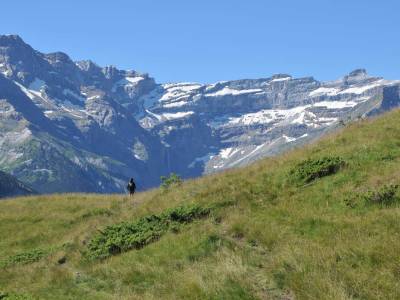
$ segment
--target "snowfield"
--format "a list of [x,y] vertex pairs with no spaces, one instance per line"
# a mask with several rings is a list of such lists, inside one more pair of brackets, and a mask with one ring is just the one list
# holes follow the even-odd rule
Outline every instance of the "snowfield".
[[195,113],[192,111],[187,111],[189,112],[185,112],[169,113],[165,113],[161,115],[164,118],[169,121],[174,119],[178,119],[187,117]]
[[276,78],[270,81],[271,82],[275,82],[288,81],[292,79],[292,77],[285,77],[281,78]]
[[200,84],[186,83],[182,83],[178,84],[166,84],[163,86],[166,92],[165,92],[159,100],[160,101],[167,101],[188,96],[194,91],[200,88],[201,86]]
[[225,96],[229,95],[234,96],[246,94],[261,93],[264,91],[260,89],[252,89],[238,90],[227,87],[224,87],[223,89],[214,93],[211,93],[205,94],[205,97],[214,97]]
[[340,91],[339,89],[335,88],[334,88],[321,87],[309,93],[310,98],[311,97],[328,96],[333,96],[337,95]]

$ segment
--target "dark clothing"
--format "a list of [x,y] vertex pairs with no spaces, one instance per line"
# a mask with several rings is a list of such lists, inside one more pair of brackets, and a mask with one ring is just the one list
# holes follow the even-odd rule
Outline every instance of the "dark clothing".
[[134,181],[132,180],[128,183],[127,188],[127,189],[130,195],[133,195],[134,194],[136,189],[136,185]]

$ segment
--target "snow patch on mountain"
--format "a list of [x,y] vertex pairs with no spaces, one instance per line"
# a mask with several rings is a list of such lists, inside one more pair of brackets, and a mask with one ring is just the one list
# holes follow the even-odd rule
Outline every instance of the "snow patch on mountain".
[[318,120],[314,113],[307,111],[303,111],[298,114],[297,114],[293,120],[291,120],[291,124],[295,124],[304,125],[311,127],[318,127],[318,123],[317,125]]
[[281,78],[276,78],[271,80],[270,82],[275,82],[288,81],[292,79],[292,77],[285,77]]
[[367,85],[359,83],[343,89],[343,87],[320,87],[315,90],[311,91],[309,94],[310,97],[319,97],[324,96],[333,97],[339,95],[349,94],[353,94],[360,95],[374,88],[376,88],[390,83],[388,81],[383,79],[379,79]]
[[310,98],[311,97],[324,96],[333,96],[337,95],[340,91],[340,89],[336,88],[321,87],[309,93]]
[[[37,90],[29,89],[24,86],[18,82],[16,81],[13,82],[20,88],[22,92],[32,100],[38,101],[39,102],[44,105],[50,106],[54,106],[54,103],[48,100],[44,97],[42,96],[42,92]],[[38,85],[36,83],[33,87],[37,89],[38,89]]]
[[145,79],[144,77],[139,76],[137,77],[125,77],[122,79],[118,81],[113,85],[112,90],[114,93],[119,87],[124,86],[135,87],[137,84]]
[[285,139],[285,141],[289,143],[297,140],[297,138],[291,137],[285,135],[281,136]]
[[353,101],[323,101],[315,103],[314,104],[313,106],[318,107],[325,107],[328,109],[337,109],[350,108],[355,106],[360,103]]
[[[296,116],[300,117],[299,115],[312,105],[307,105],[305,106],[300,106],[289,109],[280,109],[266,110],[262,110],[258,112],[246,114],[240,117],[236,117],[230,118],[228,124],[233,125],[246,125],[267,124],[273,122],[283,121],[289,118],[292,118]],[[296,119],[292,121],[296,123]]]
[[159,101],[168,101],[168,100],[181,98],[187,96],[192,92],[199,89],[201,86],[200,84],[192,83],[179,83],[177,84],[164,84],[163,86],[166,92],[162,95]]
[[224,87],[223,89],[213,93],[208,93],[203,96],[210,97],[226,96],[229,95],[234,96],[248,94],[258,93],[262,93],[264,91],[261,89],[245,89],[241,90],[233,89],[228,87]]
[[355,86],[344,90],[338,93],[341,94],[362,94],[367,91],[372,89],[383,85],[383,84],[387,82],[384,80],[379,80],[378,82],[367,85],[361,86]]
[[165,104],[162,106],[166,108],[170,108],[181,107],[186,105],[189,103],[186,101],[177,101],[179,102],[174,102]]
[[135,84],[145,79],[146,78],[144,78],[140,76],[136,77],[125,77],[125,80],[131,83]]
[[221,150],[219,154],[221,158],[226,159],[232,156],[240,150],[238,149],[233,148],[229,147],[231,148],[226,148]]
[[139,98],[138,102],[141,103],[142,103],[144,109],[148,112],[148,110],[155,106],[159,101],[162,96],[164,91],[162,87],[157,87],[149,93],[144,95]]
[[170,120],[184,118],[194,114],[194,112],[192,111],[186,111],[188,112],[183,112],[169,113],[165,113],[161,115],[164,118],[169,121]]

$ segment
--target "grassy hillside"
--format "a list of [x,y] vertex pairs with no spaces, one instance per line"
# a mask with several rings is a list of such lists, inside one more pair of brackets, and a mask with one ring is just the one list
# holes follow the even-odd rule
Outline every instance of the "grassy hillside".
[[132,200],[125,196],[67,195],[41,196],[0,201],[0,290],[5,294],[4,299],[57,299],[400,299],[400,214],[398,185],[400,181],[400,111],[395,111],[374,120],[362,121],[346,127],[341,131],[305,148],[259,162],[249,167],[185,182],[181,186],[138,194]]

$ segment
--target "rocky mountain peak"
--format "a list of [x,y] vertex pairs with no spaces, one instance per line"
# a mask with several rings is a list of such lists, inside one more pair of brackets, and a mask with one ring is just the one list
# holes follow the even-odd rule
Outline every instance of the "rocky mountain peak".
[[15,35],[11,34],[12,35],[0,35],[0,47],[5,47],[16,46],[21,45],[28,46],[22,39],[19,35]]
[[36,51],[22,40],[18,35],[0,35],[0,72],[6,77],[25,82],[32,80],[32,75],[35,70],[41,70],[45,69],[42,64],[46,64],[42,56],[42,54]]
[[101,69],[101,67],[97,65],[97,64],[90,60],[82,60],[80,61],[76,61],[75,63],[78,67],[79,68],[83,71],[90,72],[95,70],[96,71],[100,71]]
[[27,44],[17,35],[0,35],[0,60],[7,60],[13,61],[16,59],[20,59],[35,55],[35,51],[32,47]]
[[366,81],[368,81],[374,77],[369,76],[366,69],[361,68],[351,71],[349,74],[345,76],[343,80],[345,84],[349,85],[358,83]]
[[54,53],[49,53],[44,55],[46,59],[49,63],[54,65],[59,64],[74,64],[73,62],[68,55],[63,52],[52,52]]
[[348,77],[367,77],[368,75],[367,70],[363,68],[359,68],[361,69],[356,69],[352,71],[348,74]]
[[277,73],[279,74],[274,74],[271,78],[273,79],[271,80],[282,79],[291,79],[292,77],[291,75],[282,73]]

